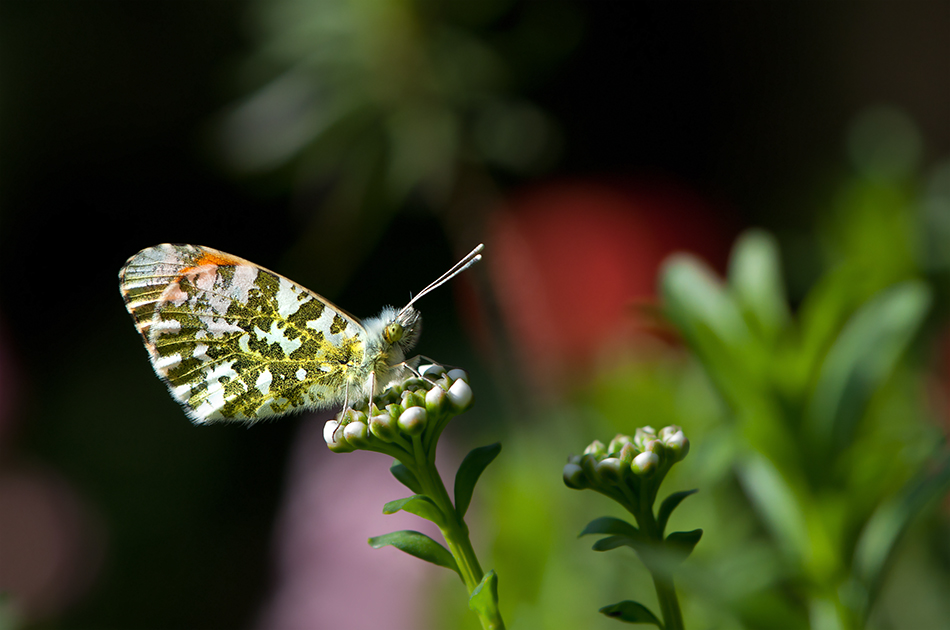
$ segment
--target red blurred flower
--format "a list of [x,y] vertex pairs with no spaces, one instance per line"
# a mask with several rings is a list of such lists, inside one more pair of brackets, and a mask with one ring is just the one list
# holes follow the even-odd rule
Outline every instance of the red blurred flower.
[[578,180],[543,184],[515,194],[489,220],[489,272],[514,349],[532,381],[546,390],[563,383],[565,378],[589,369],[599,356],[627,351],[651,334],[651,317],[636,305],[655,304],[657,274],[662,261],[673,251],[684,250],[699,254],[717,268],[723,267],[734,230],[724,227],[708,203],[681,188],[668,185],[617,184]]

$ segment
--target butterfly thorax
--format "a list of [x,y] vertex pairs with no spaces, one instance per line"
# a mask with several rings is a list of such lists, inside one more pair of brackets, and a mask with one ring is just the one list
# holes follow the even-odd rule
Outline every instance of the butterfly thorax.
[[405,376],[406,368],[404,364],[408,353],[417,341],[421,332],[421,316],[417,310],[411,307],[404,308],[398,312],[392,307],[385,307],[379,316],[363,320],[362,324],[367,333],[363,359],[359,367],[354,369],[350,381],[355,390],[362,394],[356,398],[364,400],[382,391],[394,381],[399,380]]

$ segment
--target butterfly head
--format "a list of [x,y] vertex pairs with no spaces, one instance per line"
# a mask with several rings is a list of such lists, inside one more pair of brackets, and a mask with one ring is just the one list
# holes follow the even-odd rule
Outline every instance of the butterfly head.
[[415,345],[421,332],[421,314],[414,307],[408,306],[393,315],[392,319],[388,322],[383,330],[383,338],[389,345],[397,345],[407,352]]
[[454,266],[412,298],[407,305],[397,312],[393,310],[384,310],[380,318],[385,324],[382,331],[382,339],[391,346],[398,346],[405,352],[412,348],[417,341],[421,332],[421,314],[412,306],[417,300],[445,283],[481,259],[481,252],[484,246],[480,244]]

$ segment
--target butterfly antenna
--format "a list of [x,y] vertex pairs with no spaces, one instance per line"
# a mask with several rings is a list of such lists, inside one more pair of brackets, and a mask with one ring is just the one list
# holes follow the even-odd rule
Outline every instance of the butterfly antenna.
[[436,280],[431,283],[415,296],[411,298],[409,302],[400,312],[400,314],[410,308],[415,302],[428,293],[441,286],[479,261],[482,257],[480,252],[484,249],[484,245],[480,244]]

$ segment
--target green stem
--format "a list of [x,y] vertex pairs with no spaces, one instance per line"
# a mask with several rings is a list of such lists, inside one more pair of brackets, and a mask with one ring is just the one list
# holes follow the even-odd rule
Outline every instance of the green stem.
[[[653,566],[653,562],[645,562],[652,576],[664,624],[664,630],[684,630],[683,620],[671,573],[662,567]],[[653,512],[653,505],[656,495],[657,483],[650,483],[642,485],[639,499],[639,504],[634,514],[640,529],[657,549],[661,548],[663,541],[663,535],[660,531]]]
[[[462,579],[470,595],[481,582],[484,575],[470,541],[468,528],[463,519],[459,518],[440,476],[434,464],[434,451],[424,453],[421,441],[414,438],[415,458],[419,465],[416,473],[423,491],[439,508],[445,517],[445,523],[440,529],[449,549],[456,561]],[[504,630],[504,624],[498,609],[482,612],[476,611],[484,630]]]
[[663,618],[665,630],[683,630],[684,626],[682,616],[673,582],[672,577],[661,577],[658,573],[653,573],[653,579],[659,604]]

